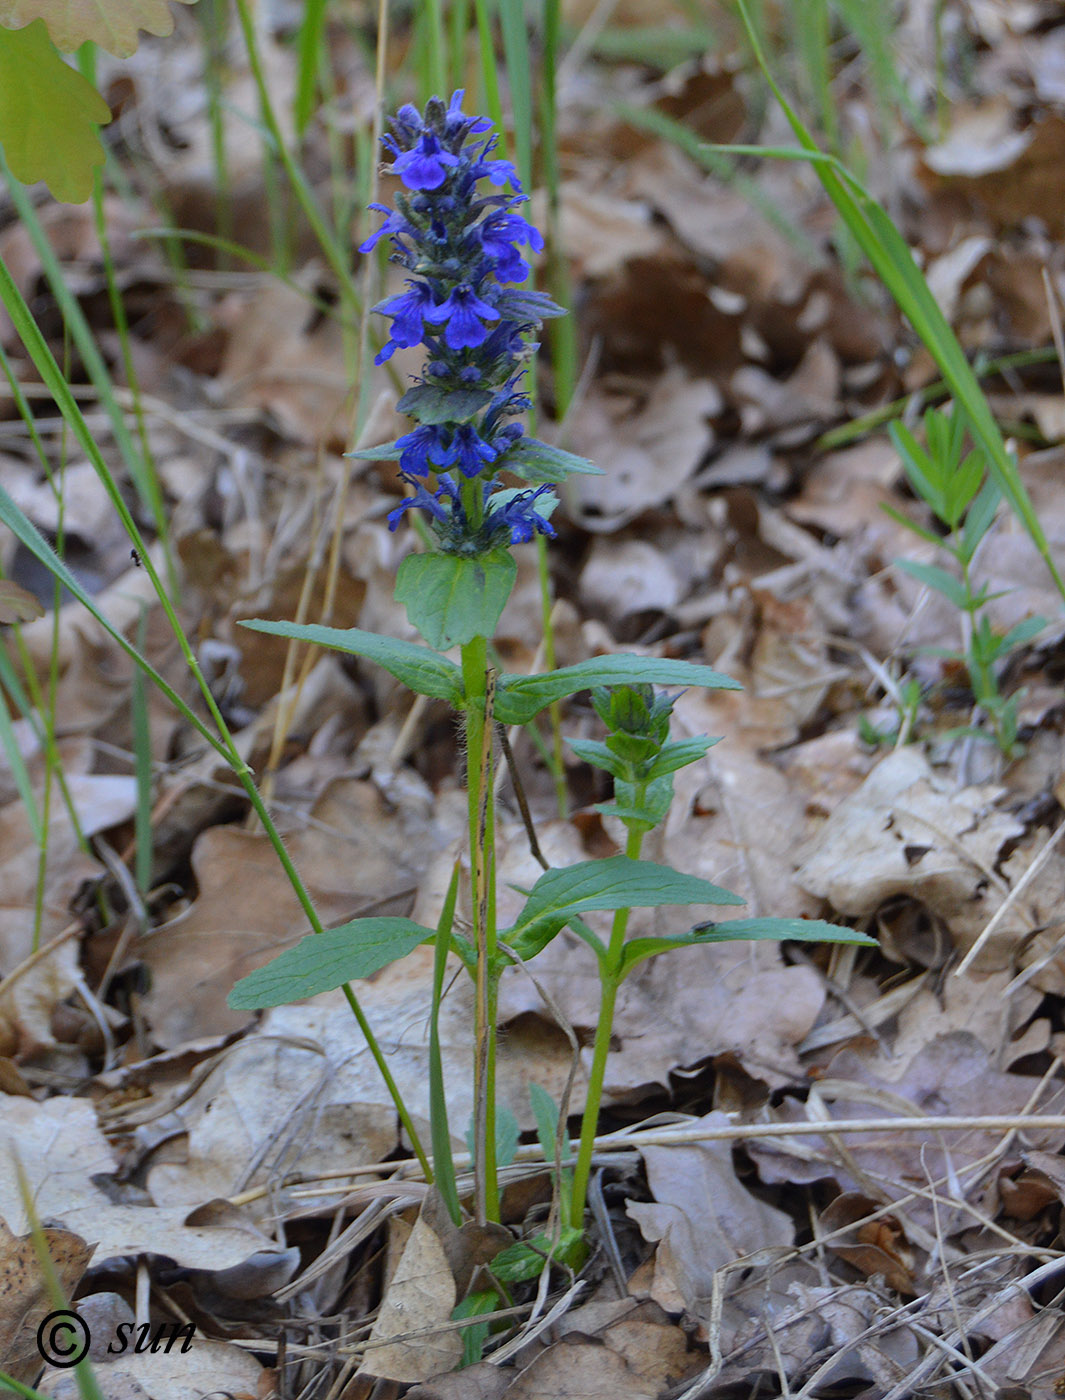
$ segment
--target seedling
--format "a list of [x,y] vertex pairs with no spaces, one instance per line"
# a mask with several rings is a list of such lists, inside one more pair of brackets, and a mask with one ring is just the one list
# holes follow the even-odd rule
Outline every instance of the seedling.
[[954,562],[954,571],[932,564],[899,558],[896,566],[946,598],[958,610],[962,637],[960,649],[926,648],[924,652],[961,665],[967,675],[976,707],[971,723],[949,732],[994,738],[1005,757],[1020,755],[1017,714],[1022,694],[1002,695],[998,672],[1008,655],[1038,634],[1047,623],[1041,615],[1026,619],[1003,634],[995,631],[986,610],[992,600],[1003,595],[975,585],[971,566],[978,547],[990,530],[1002,495],[989,473],[984,455],[977,446],[966,451],[966,422],[956,406],[948,412],[928,410],[924,417],[924,446],[907,426],[897,421],[889,430],[915,493],[927,504],[941,527],[940,533],[921,526],[894,508],[885,506],[887,513],[909,531],[943,551]]

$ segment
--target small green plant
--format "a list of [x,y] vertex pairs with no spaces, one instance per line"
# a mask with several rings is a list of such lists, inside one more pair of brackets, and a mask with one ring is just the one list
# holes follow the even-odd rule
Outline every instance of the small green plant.
[[[521,249],[542,249],[542,237],[516,210],[526,201],[515,167],[497,155],[489,121],[464,115],[459,91],[447,103],[432,97],[423,112],[405,105],[389,123],[383,143],[402,188],[379,231],[363,244],[364,253],[387,237],[406,286],[374,308],[393,323],[376,362],[386,363],[398,348],[425,347],[423,371],[398,404],[415,426],[396,442],[351,454],[367,460],[396,460],[410,493],[388,518],[392,530],[417,511],[429,549],[407,555],[397,573],[396,594],[427,647],[355,629],[260,621],[245,624],[260,631],[321,644],[374,661],[418,693],[449,701],[463,718],[467,772],[472,926],[468,935],[456,928],[457,871],[435,930],[403,918],[364,918],[308,937],[235,985],[229,1004],[242,1010],[272,1006],[345,985],[429,943],[436,951],[430,1024],[432,1173],[457,1223],[463,1207],[448,1149],[447,1098],[433,1036],[449,953],[463,965],[474,983],[474,1211],[479,1222],[500,1220],[499,1169],[517,1140],[512,1117],[496,1105],[496,1026],[499,980],[508,966],[530,962],[568,926],[591,949],[601,984],[600,1013],[573,1176],[561,1164],[568,1152],[561,1112],[533,1096],[545,1157],[556,1162],[557,1204],[552,1228],[503,1252],[493,1267],[501,1286],[538,1276],[551,1259],[576,1269],[584,1259],[584,1208],[617,994],[623,981],[642,961],[675,948],[742,938],[875,944],[866,934],[814,920],[765,918],[698,924],[676,937],[627,937],[631,909],[694,905],[739,905],[742,899],[712,883],[640,857],[642,841],[669,811],[675,771],[701,758],[715,739],[669,740],[671,700],[653,690],[658,685],[738,689],[738,682],[705,666],[677,660],[613,654],[538,675],[500,674],[489,661],[489,644],[516,577],[512,547],[554,535],[555,486],[574,472],[599,474],[592,464],[531,437],[517,419],[530,406],[523,385],[541,320],[563,311],[544,294],[521,289],[530,271]],[[574,752],[613,776],[616,800],[603,808],[628,829],[625,853],[543,871],[509,927],[498,927],[494,779],[496,725],[527,724],[554,703],[587,689],[608,732],[605,741],[573,741]],[[603,910],[614,915],[606,940],[585,923],[584,915]],[[505,487],[498,474],[504,471],[525,484]],[[442,653],[458,648],[458,664]]]
[[924,447],[902,422],[893,423],[889,430],[914,492],[928,505],[944,533],[925,528],[889,506],[884,509],[909,531],[946,553],[956,566],[954,572],[934,564],[898,559],[896,566],[946,598],[961,613],[962,641],[960,649],[926,648],[926,652],[965,667],[977,710],[972,723],[950,732],[993,737],[1006,757],[1020,754],[1017,715],[1021,694],[1002,695],[998,674],[1000,663],[1014,650],[1030,640],[1047,624],[1042,616],[1028,618],[1004,633],[995,632],[986,611],[987,604],[1003,594],[991,593],[986,584],[975,586],[971,569],[976,550],[991,527],[1002,496],[979,447],[966,451],[966,420],[955,406],[949,412],[928,410],[924,417]]

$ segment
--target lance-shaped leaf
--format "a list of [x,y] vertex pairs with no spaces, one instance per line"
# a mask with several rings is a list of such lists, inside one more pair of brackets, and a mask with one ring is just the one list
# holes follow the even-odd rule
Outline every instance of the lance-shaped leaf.
[[410,953],[421,943],[434,937],[434,931],[404,917],[359,918],[343,925],[311,934],[267,964],[238,981],[229,995],[228,1004],[234,1009],[249,1010],[286,1004],[338,988],[350,981],[366,977]]
[[645,683],[683,687],[696,687],[737,690],[743,688],[738,681],[709,667],[676,659],[644,657],[628,654],[618,654],[597,657],[544,675],[502,676],[498,683],[495,712],[501,723],[524,724],[552,702],[595,686]]
[[281,621],[249,620],[240,624],[253,630],[313,643],[365,658],[380,666],[417,693],[447,701],[457,708],[461,706],[464,694],[460,669],[456,664],[426,648],[407,641],[385,637],[356,628],[340,629],[314,624],[298,624]]
[[514,926],[499,935],[524,961],[538,953],[575,915],[594,910],[698,904],[741,905],[744,899],[710,882],[656,863],[620,855],[547,871],[536,881]]
[[818,920],[762,917],[734,920],[697,926],[687,934],[674,937],[633,939],[625,945],[623,963],[625,976],[641,961],[671,949],[742,940],[763,940],[846,943],[875,947],[879,946],[876,940],[859,931]]

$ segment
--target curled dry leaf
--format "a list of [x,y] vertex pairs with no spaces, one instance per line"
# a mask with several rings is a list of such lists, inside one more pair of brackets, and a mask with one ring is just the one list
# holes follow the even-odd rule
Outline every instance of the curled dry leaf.
[[18,584],[8,579],[2,579],[0,583],[0,623],[7,624],[30,621],[44,616],[44,609],[36,597]]
[[874,1221],[867,1218],[879,1209],[882,1203],[856,1192],[844,1192],[837,1196],[821,1214],[820,1225],[822,1232],[837,1236],[827,1242],[827,1247],[867,1276],[882,1275],[887,1286],[908,1297],[915,1296],[913,1252],[909,1249],[904,1228],[896,1217],[879,1213]]

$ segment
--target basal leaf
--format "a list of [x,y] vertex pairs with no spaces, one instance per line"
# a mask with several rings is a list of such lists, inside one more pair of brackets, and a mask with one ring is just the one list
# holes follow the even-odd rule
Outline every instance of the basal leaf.
[[629,654],[619,654],[598,657],[543,675],[501,677],[497,689],[495,712],[501,723],[524,724],[550,703],[595,686],[646,683],[665,685],[729,689],[742,689],[740,682],[709,667],[675,659],[643,657]]
[[876,940],[856,930],[818,920],[761,917],[748,919],[726,920],[721,923],[697,926],[687,934],[673,938],[637,938],[625,944],[623,965],[626,974],[642,960],[676,948],[742,940],[761,940],[845,943],[877,947]]
[[536,881],[514,926],[499,935],[524,961],[536,955],[574,915],[594,910],[614,910],[622,908],[696,904],[739,905],[745,902],[738,896],[707,881],[652,862],[620,855],[547,871]]
[[[72,53],[86,42],[92,42],[118,57],[128,57],[138,46],[138,29],[158,36],[170,35],[174,26],[173,16],[165,0],[0,0],[0,25],[17,30],[39,19],[43,21],[54,44],[60,51]],[[191,4],[196,0],[180,0],[180,3]]]
[[406,918],[381,917],[357,919],[338,927],[311,934],[267,964],[238,981],[229,995],[228,1004],[234,1009],[249,1010],[285,1004],[335,989],[350,981],[366,977],[413,951],[418,945],[435,936],[433,931]]
[[471,559],[443,553],[413,554],[403,560],[398,570],[395,597],[406,606],[408,618],[430,645],[442,651],[466,644],[477,636],[491,637],[514,584],[516,564],[508,549],[499,549]]
[[261,632],[314,643],[347,653],[364,657],[380,666],[417,693],[447,701],[457,708],[461,706],[464,694],[460,669],[453,662],[417,644],[356,629],[340,629],[314,624],[298,624],[281,621],[249,620],[240,625]]
[[56,200],[72,203],[84,202],[91,194],[95,169],[103,165],[105,156],[98,128],[112,119],[105,101],[84,77],[66,64],[50,40],[43,24],[39,21],[17,30],[0,29],[0,140],[9,168],[18,180],[28,185],[43,180]]

